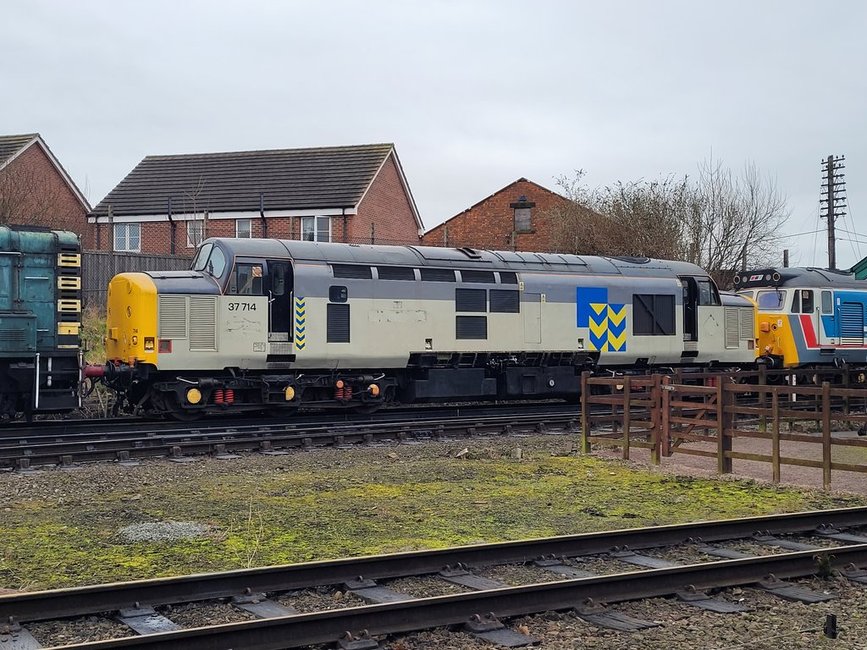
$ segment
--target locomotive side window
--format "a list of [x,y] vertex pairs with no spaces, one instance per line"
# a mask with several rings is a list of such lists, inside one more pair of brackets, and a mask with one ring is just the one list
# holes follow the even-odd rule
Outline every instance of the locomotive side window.
[[821,304],[822,314],[829,314],[833,313],[833,304],[832,295],[831,291],[821,291]]
[[337,303],[343,303],[347,301],[348,297],[348,291],[346,286],[331,286],[329,289],[329,301]]
[[800,290],[795,290],[793,293],[793,297],[792,301],[791,310],[792,313],[800,313],[801,309],[800,302]]
[[675,296],[668,294],[633,294],[633,335],[657,335],[668,336],[676,334],[675,311]]
[[229,285],[229,293],[237,295],[262,295],[262,286],[263,268],[261,264],[247,263],[237,263]]
[[501,271],[500,273],[499,271],[500,281],[501,284],[518,284],[517,273],[515,272],[507,272]]
[[757,301],[759,309],[770,310],[781,310],[785,304],[786,298],[786,290],[765,290],[758,292]]

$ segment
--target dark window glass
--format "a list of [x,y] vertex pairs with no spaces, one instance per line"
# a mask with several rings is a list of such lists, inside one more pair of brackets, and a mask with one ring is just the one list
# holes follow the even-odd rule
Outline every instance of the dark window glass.
[[454,270],[433,268],[421,268],[421,278],[423,281],[446,282],[455,282],[455,275]]
[[230,279],[229,290],[229,294],[240,295],[262,295],[262,285],[263,267],[261,263],[237,263]]
[[800,313],[801,309],[800,304],[800,290],[795,290],[793,294],[793,298],[791,308],[791,313]]
[[346,343],[350,342],[350,305],[346,304],[327,304],[327,342],[332,343]]
[[362,265],[338,264],[334,264],[332,267],[334,277],[361,279],[372,279],[372,274],[371,267]]
[[379,279],[384,280],[414,280],[415,278],[414,269],[407,267],[377,267],[378,275]]
[[347,287],[343,286],[331,286],[329,289],[329,300],[332,302],[338,302],[342,303],[347,301],[348,295]]
[[833,306],[832,295],[831,291],[822,291],[821,295],[822,307],[822,314],[831,314],[833,311]]
[[766,310],[779,310],[783,308],[786,298],[786,290],[767,290],[765,291],[758,291],[757,298],[758,308]]
[[486,290],[482,289],[455,289],[455,310],[461,312],[487,312],[487,301]]
[[520,307],[519,292],[515,290],[500,290],[492,289],[490,292],[490,311],[502,313],[520,313]]
[[715,287],[709,279],[698,279],[697,283],[699,294],[699,305],[720,305],[721,303]]
[[272,276],[271,281],[271,291],[274,296],[283,296],[285,292],[285,285],[287,268],[285,264],[275,264],[269,263],[269,267]]
[[676,334],[675,315],[675,297],[671,295],[633,294],[633,335],[672,335]]
[[806,289],[802,291],[802,313],[808,314],[812,314],[814,312],[815,308],[814,294],[813,290]]
[[487,318],[484,316],[456,316],[456,339],[487,339]]
[[503,284],[518,284],[517,274],[514,272],[504,272],[499,272],[500,278],[500,282]]
[[461,272],[462,281],[466,282],[489,283],[494,283],[495,281],[494,273],[491,271],[478,271],[466,270]]

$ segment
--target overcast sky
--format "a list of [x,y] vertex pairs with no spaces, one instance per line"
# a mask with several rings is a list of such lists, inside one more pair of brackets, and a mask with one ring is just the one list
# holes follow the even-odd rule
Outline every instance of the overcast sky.
[[[557,178],[582,168],[591,187],[623,180],[695,173],[699,162],[711,156],[738,171],[748,159],[776,178],[793,212],[784,234],[812,233],[785,238],[795,264],[828,264],[819,212],[820,160],[828,154],[845,154],[850,216],[839,227],[862,234],[839,233],[838,263],[846,267],[867,252],[867,131],[865,127],[867,3],[852,0],[833,3],[795,1],[702,3],[693,1],[575,2],[444,1],[285,2],[164,1],[130,2],[3,0],[0,9],[3,36],[0,40],[0,134],[40,132],[94,206],[146,155],[394,142],[427,229],[523,176],[554,190]],[[861,247],[843,239],[864,239]]]

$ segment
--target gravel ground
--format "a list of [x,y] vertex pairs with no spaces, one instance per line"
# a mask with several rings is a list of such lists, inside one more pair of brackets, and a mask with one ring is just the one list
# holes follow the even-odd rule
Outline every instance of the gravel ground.
[[[614,605],[613,609],[659,623],[657,627],[632,634],[600,629],[567,612],[524,617],[507,622],[511,628],[524,630],[541,640],[544,648],[558,650],[583,648],[627,650],[651,648],[728,650],[793,648],[867,650],[867,588],[841,580],[823,581],[818,579],[803,581],[817,589],[838,594],[837,600],[815,606],[783,601],[770,594],[750,588],[726,590],[721,597],[736,601],[742,599],[754,609],[744,614],[726,615],[704,612],[669,598]],[[182,524],[181,530],[204,536],[207,540],[219,539],[220,527],[188,522],[202,529],[193,532],[182,518],[142,508],[151,491],[181,491],[199,479],[223,475],[255,485],[261,476],[278,475],[302,468],[341,468],[357,455],[385,463],[398,462],[381,450],[331,450],[276,457],[247,456],[231,464],[205,460],[180,467],[165,461],[146,461],[132,470],[106,464],[87,467],[79,472],[48,471],[31,475],[0,475],[0,514],[17,509],[50,506],[83,508],[92,519],[106,519],[106,544],[112,544],[124,528],[136,534],[167,534],[164,525]],[[108,618],[88,617],[60,623],[35,623],[27,626],[43,646],[58,645],[131,635],[129,628]],[[437,629],[385,640],[382,646],[391,650],[475,650],[492,646],[460,631]],[[210,603],[203,606],[183,606],[160,610],[185,628],[211,622],[247,621],[252,616],[225,603]],[[327,589],[284,594],[274,599],[304,612],[363,605],[363,600],[340,590]],[[490,453],[487,448],[515,446],[512,440],[479,441],[393,447],[401,462],[411,454],[452,460],[455,450],[467,445],[478,458]],[[421,597],[462,593],[465,589],[430,577],[398,579],[387,583],[391,588]],[[532,566],[510,566],[482,569],[479,574],[510,584],[561,579],[557,575]],[[587,557],[573,562],[577,567],[600,575],[632,570],[633,566],[600,557]],[[708,560],[686,546],[662,551],[640,551],[654,556],[685,563]],[[563,439],[529,437],[520,441],[525,455],[535,448],[562,453]],[[121,493],[120,504],[107,514],[95,509],[92,494]],[[823,638],[821,629],[826,613],[837,613],[841,638],[834,640]],[[745,552],[766,554],[780,551],[766,545],[746,541],[736,546]],[[835,474],[835,487],[863,493],[860,480],[845,486],[842,472]],[[661,471],[688,474],[697,469],[668,463]],[[821,537],[808,540],[816,545],[833,546],[835,542]]]

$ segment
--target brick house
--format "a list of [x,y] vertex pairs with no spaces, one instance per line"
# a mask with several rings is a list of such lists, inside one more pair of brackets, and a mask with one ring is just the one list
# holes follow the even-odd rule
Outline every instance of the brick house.
[[0,223],[12,225],[35,226],[75,232],[81,237],[83,246],[90,245],[90,227],[87,221],[87,215],[90,211],[90,204],[39,134],[29,134],[0,136]]
[[417,244],[424,228],[393,144],[367,145],[145,157],[88,215],[95,228],[96,249],[146,253],[189,255],[204,237],[215,236],[252,238],[263,237],[356,243]]
[[559,248],[551,221],[555,213],[569,204],[568,199],[522,177],[422,235],[424,245],[453,247],[466,247],[482,249],[554,252]]

